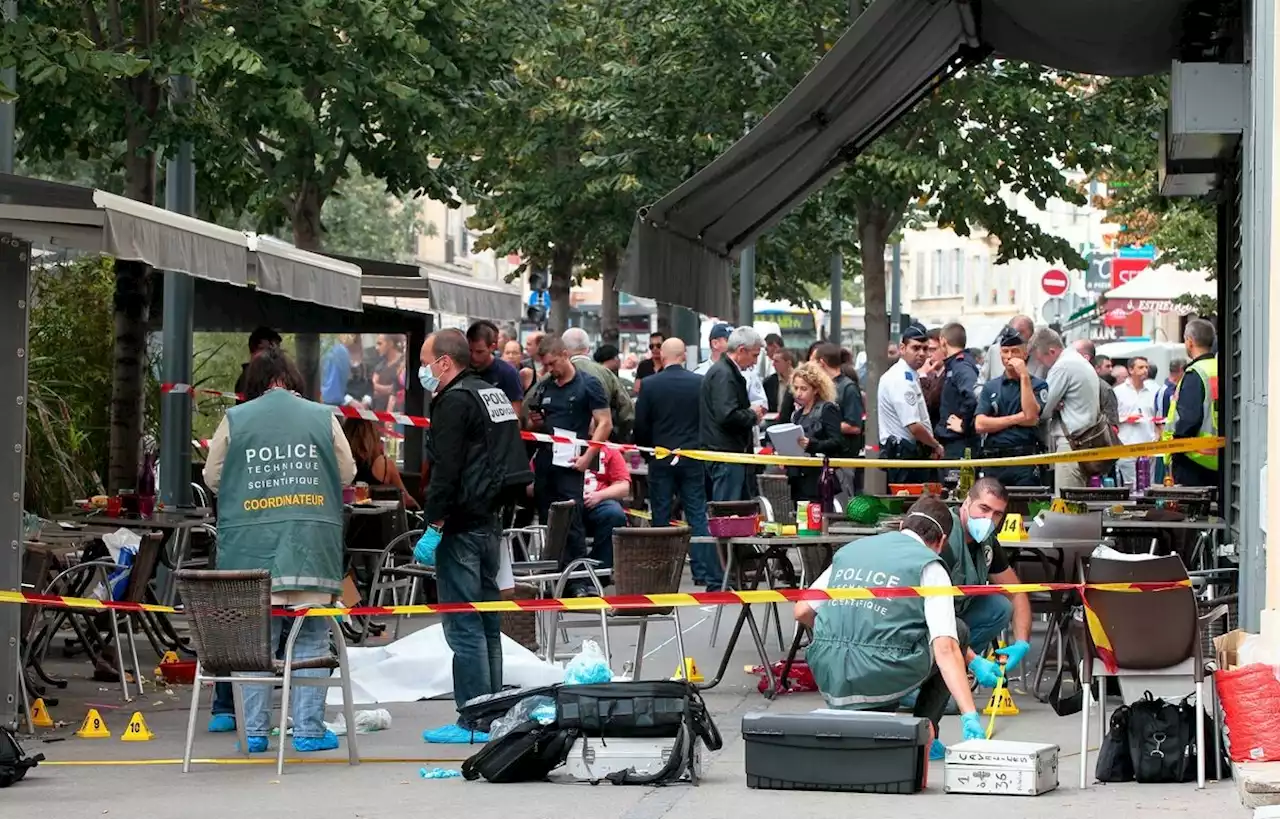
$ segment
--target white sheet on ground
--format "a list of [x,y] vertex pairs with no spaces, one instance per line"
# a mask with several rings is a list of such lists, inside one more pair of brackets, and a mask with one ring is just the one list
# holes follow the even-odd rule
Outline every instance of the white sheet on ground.
[[[453,690],[452,671],[452,653],[444,638],[442,626],[437,623],[385,646],[362,648],[350,648],[348,652],[354,702],[358,704],[412,702],[450,694]],[[503,685],[522,687],[548,685],[563,681],[564,669],[546,662],[503,634]],[[327,705],[342,705],[341,688],[328,688]]]

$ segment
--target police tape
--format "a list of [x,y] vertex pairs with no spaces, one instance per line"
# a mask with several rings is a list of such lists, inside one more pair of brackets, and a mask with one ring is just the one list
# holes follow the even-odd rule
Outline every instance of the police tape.
[[[745,605],[826,601],[884,600],[938,597],[970,597],[1009,594],[1098,591],[1128,593],[1159,592],[1191,587],[1190,580],[1160,582],[1082,583],[1034,583],[922,587],[896,586],[851,587],[822,589],[772,589],[740,591],[619,595],[603,597],[520,599],[489,601],[386,606],[274,608],[273,614],[281,617],[442,615],[472,613],[543,612],[578,612],[679,607]],[[183,609],[161,605],[6,591],[0,591],[0,604],[21,604],[67,609],[181,614]]]
[[[1223,437],[1174,439],[1146,443],[996,458],[887,460],[870,458],[830,458],[675,449],[609,442],[589,442],[578,438],[523,431],[523,440],[541,443],[571,444],[578,447],[603,446],[620,451],[652,454],[659,459],[682,457],[706,462],[769,466],[819,467],[825,465],[840,468],[863,469],[949,469],[967,467],[986,468],[1036,466],[1111,460],[1196,452],[1224,448],[1226,441]],[[424,428],[430,428],[430,420],[424,417],[346,406],[332,406],[334,414],[341,417]],[[196,388],[183,384],[164,384],[161,391],[211,395],[236,398],[238,394]]]
[[977,468],[1035,466],[1123,459],[1221,449],[1226,443],[1225,437],[1174,439],[1141,444],[1123,445],[1021,456],[963,459],[930,459],[896,460],[853,458],[828,458],[735,453],[694,450],[656,448],[655,457],[677,456],[701,461],[750,465],[772,465],[806,467],[828,465],[834,467],[860,469],[903,469],[918,468],[931,469],[973,467]]

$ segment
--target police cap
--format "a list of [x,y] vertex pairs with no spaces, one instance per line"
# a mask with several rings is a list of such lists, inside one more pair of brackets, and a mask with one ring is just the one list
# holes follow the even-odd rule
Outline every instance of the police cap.
[[1004,327],[998,340],[999,347],[1019,347],[1023,346],[1027,343],[1021,336],[1018,331],[1011,327]]
[[901,338],[903,342],[918,340],[925,340],[927,337],[927,330],[922,324],[917,321],[913,321],[903,330]]

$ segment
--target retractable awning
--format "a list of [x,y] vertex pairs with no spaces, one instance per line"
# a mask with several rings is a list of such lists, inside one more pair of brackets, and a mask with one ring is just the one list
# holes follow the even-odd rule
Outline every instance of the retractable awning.
[[1066,70],[1104,75],[1143,75],[1167,70],[1182,40],[1188,0],[877,0],[859,16],[831,50],[764,120],[720,157],[662,199],[639,212],[616,289],[716,315],[731,314],[729,273],[740,251],[815,192],[932,89],[960,69],[993,54]]
[[0,230],[30,241],[35,247],[107,254],[115,258],[146,263],[155,269],[179,272],[199,279],[258,289],[266,293],[330,308],[358,312],[362,309],[360,293],[361,269],[355,265],[303,250],[276,239],[241,232],[99,190],[0,173]]
[[505,283],[482,281],[465,276],[441,272],[429,267],[427,271],[431,305],[434,310],[475,319],[488,319],[498,321],[516,321],[523,315],[520,288]]

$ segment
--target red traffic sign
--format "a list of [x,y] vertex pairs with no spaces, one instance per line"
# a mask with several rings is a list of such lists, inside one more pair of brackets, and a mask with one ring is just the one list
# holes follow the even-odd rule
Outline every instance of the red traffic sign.
[[1041,285],[1044,292],[1051,297],[1058,297],[1062,296],[1067,292],[1069,285],[1069,280],[1067,274],[1063,271],[1054,269],[1045,273],[1041,281]]

